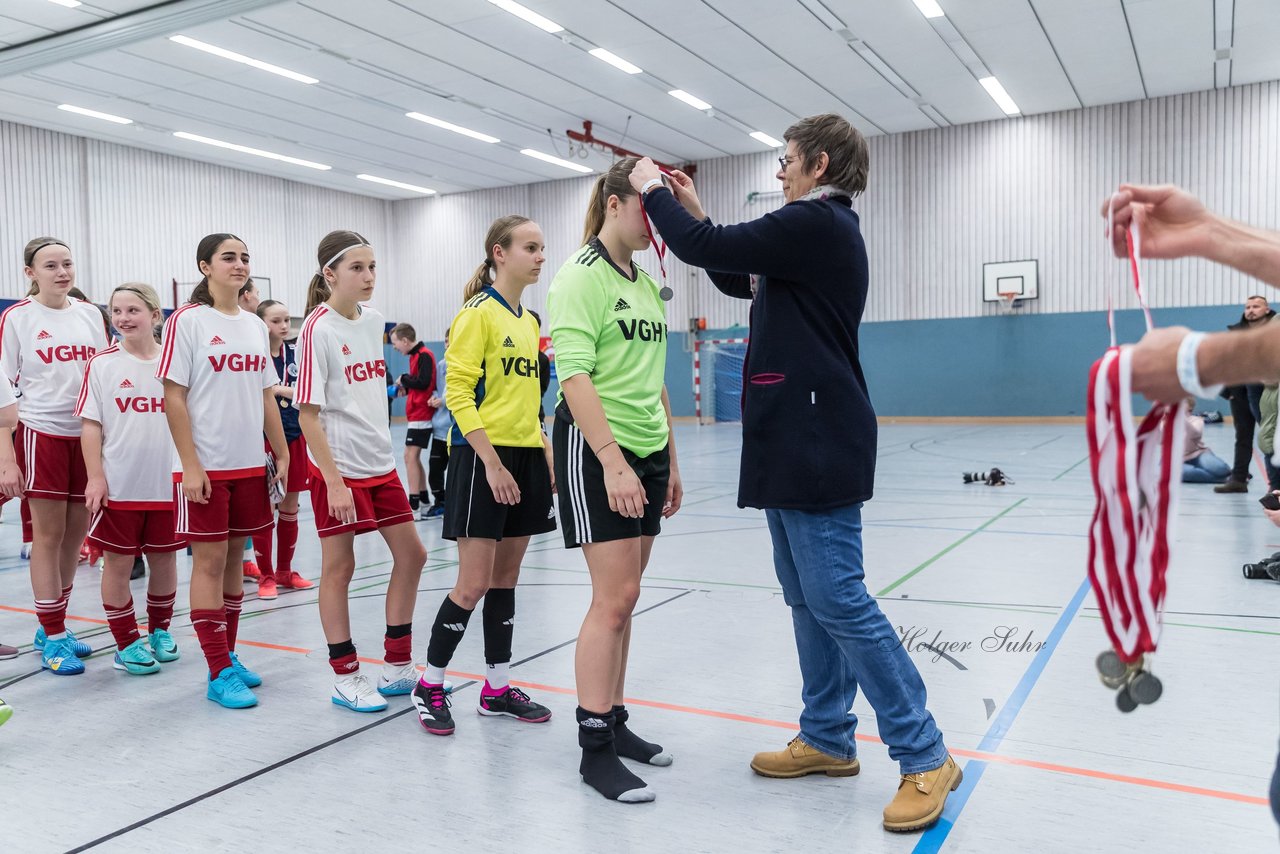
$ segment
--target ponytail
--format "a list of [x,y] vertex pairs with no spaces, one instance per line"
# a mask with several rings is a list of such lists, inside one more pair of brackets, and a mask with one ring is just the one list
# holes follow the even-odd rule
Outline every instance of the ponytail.
[[188,299],[188,303],[196,304],[200,304],[212,307],[214,303],[206,275],[201,280],[192,291]]
[[508,251],[512,244],[514,230],[523,224],[531,222],[529,218],[518,215],[507,215],[494,221],[487,232],[485,240],[485,258],[464,287],[464,302],[468,301],[494,283],[493,273],[495,266],[493,255],[493,246],[499,246]]
[[308,315],[317,307],[328,300],[331,295],[331,289],[322,275],[317,272],[312,278],[308,287],[306,305],[304,313],[304,317]]
[[621,201],[636,195],[636,190],[630,185],[630,174],[639,160],[634,157],[625,157],[613,163],[609,170],[601,174],[594,184],[588,207],[584,225],[583,244],[598,236],[604,225],[606,209],[610,197],[617,196]]

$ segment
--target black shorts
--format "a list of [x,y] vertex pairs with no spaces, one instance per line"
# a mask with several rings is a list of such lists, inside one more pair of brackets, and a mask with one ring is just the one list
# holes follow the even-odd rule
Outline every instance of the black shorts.
[[500,504],[495,500],[488,483],[484,464],[469,445],[451,446],[446,473],[445,510],[442,535],[444,539],[477,538],[500,541],[505,537],[523,537],[554,531],[556,526],[550,477],[543,448],[494,446],[499,458],[512,475],[520,491],[521,501],[515,505]]
[[625,447],[621,448],[625,459],[639,478],[648,499],[643,518],[628,518],[610,509],[604,482],[603,468],[576,425],[567,420],[570,416],[561,406],[557,411],[553,431],[553,443],[561,525],[567,549],[585,544],[659,535],[670,472],[669,451],[667,447],[641,458]]
[[413,447],[430,448],[432,444],[433,434],[433,429],[429,427],[427,428],[409,428],[406,433],[405,443],[406,447],[413,446]]

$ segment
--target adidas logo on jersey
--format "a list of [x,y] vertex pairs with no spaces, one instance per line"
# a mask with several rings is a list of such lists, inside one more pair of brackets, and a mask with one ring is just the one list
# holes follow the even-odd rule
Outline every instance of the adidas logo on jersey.
[[41,330],[36,337],[36,340],[45,340],[50,339],[53,337],[49,332],[45,330]]
[[343,344],[341,351],[344,356],[351,356],[352,352],[347,344]]
[[123,380],[119,387],[123,389],[133,389],[134,387],[130,380],[126,378],[127,379]]
[[210,345],[223,345],[225,344],[224,340],[220,338],[220,336],[215,335],[209,342]]
[[514,348],[515,344],[509,336],[505,338],[502,346],[508,348]]
[[615,305],[614,310],[616,312],[627,310],[631,308],[629,304],[623,299],[619,298]]

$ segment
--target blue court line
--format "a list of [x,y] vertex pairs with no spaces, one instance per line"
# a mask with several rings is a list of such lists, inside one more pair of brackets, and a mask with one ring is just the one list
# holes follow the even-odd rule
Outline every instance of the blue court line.
[[[988,753],[995,752],[1012,726],[1034,686],[1042,674],[1066,630],[1078,612],[1089,589],[1089,580],[1085,578],[1072,599],[1065,608],[1048,636],[1044,647],[1038,652],[976,749]],[[935,854],[939,852],[988,766],[986,760],[970,760],[963,768],[964,777],[960,786],[949,798],[938,823],[924,833],[913,850],[913,854]]]

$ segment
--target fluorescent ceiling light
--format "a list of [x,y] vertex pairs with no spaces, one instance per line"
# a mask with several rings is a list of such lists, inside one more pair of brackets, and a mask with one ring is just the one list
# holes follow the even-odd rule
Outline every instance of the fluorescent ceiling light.
[[563,31],[563,27],[551,20],[512,0],[488,0],[492,4],[529,23],[534,25],[548,33],[557,33]]
[[943,17],[945,13],[935,0],[913,0],[915,5],[925,17],[930,19],[939,17]]
[[319,83],[317,79],[228,50],[193,39],[183,35],[170,36],[170,41],[202,51],[222,58],[241,63],[261,70],[307,84]]
[[436,190],[393,180],[366,174],[360,174],[355,177],[362,180],[428,195],[436,194]]
[[74,8],[82,5],[80,0],[50,0],[50,1],[62,6],[70,8]]
[[68,104],[60,104],[57,109],[123,125],[133,124],[133,120],[126,118]]
[[250,147],[218,140],[184,132],[174,132],[174,136],[179,138],[253,155],[324,171],[333,168],[326,165]]
[[988,76],[978,81],[1003,111],[1008,115],[1019,114],[1020,110],[1004,88],[994,76]]
[[588,167],[575,163],[532,149],[521,149],[520,153],[533,158],[581,173],[590,173],[594,170]]
[[749,133],[750,137],[768,146],[776,148],[784,147],[785,143],[774,138],[766,133],[757,131]]
[[462,127],[452,123],[416,112],[408,112],[405,116],[425,123],[491,144],[501,142],[498,138]]
[[681,89],[668,91],[669,95],[696,108],[696,109],[705,111],[711,109],[711,105]]
[[602,48],[596,48],[589,51],[591,55],[629,74],[637,74],[642,73],[642,69],[609,51]]

